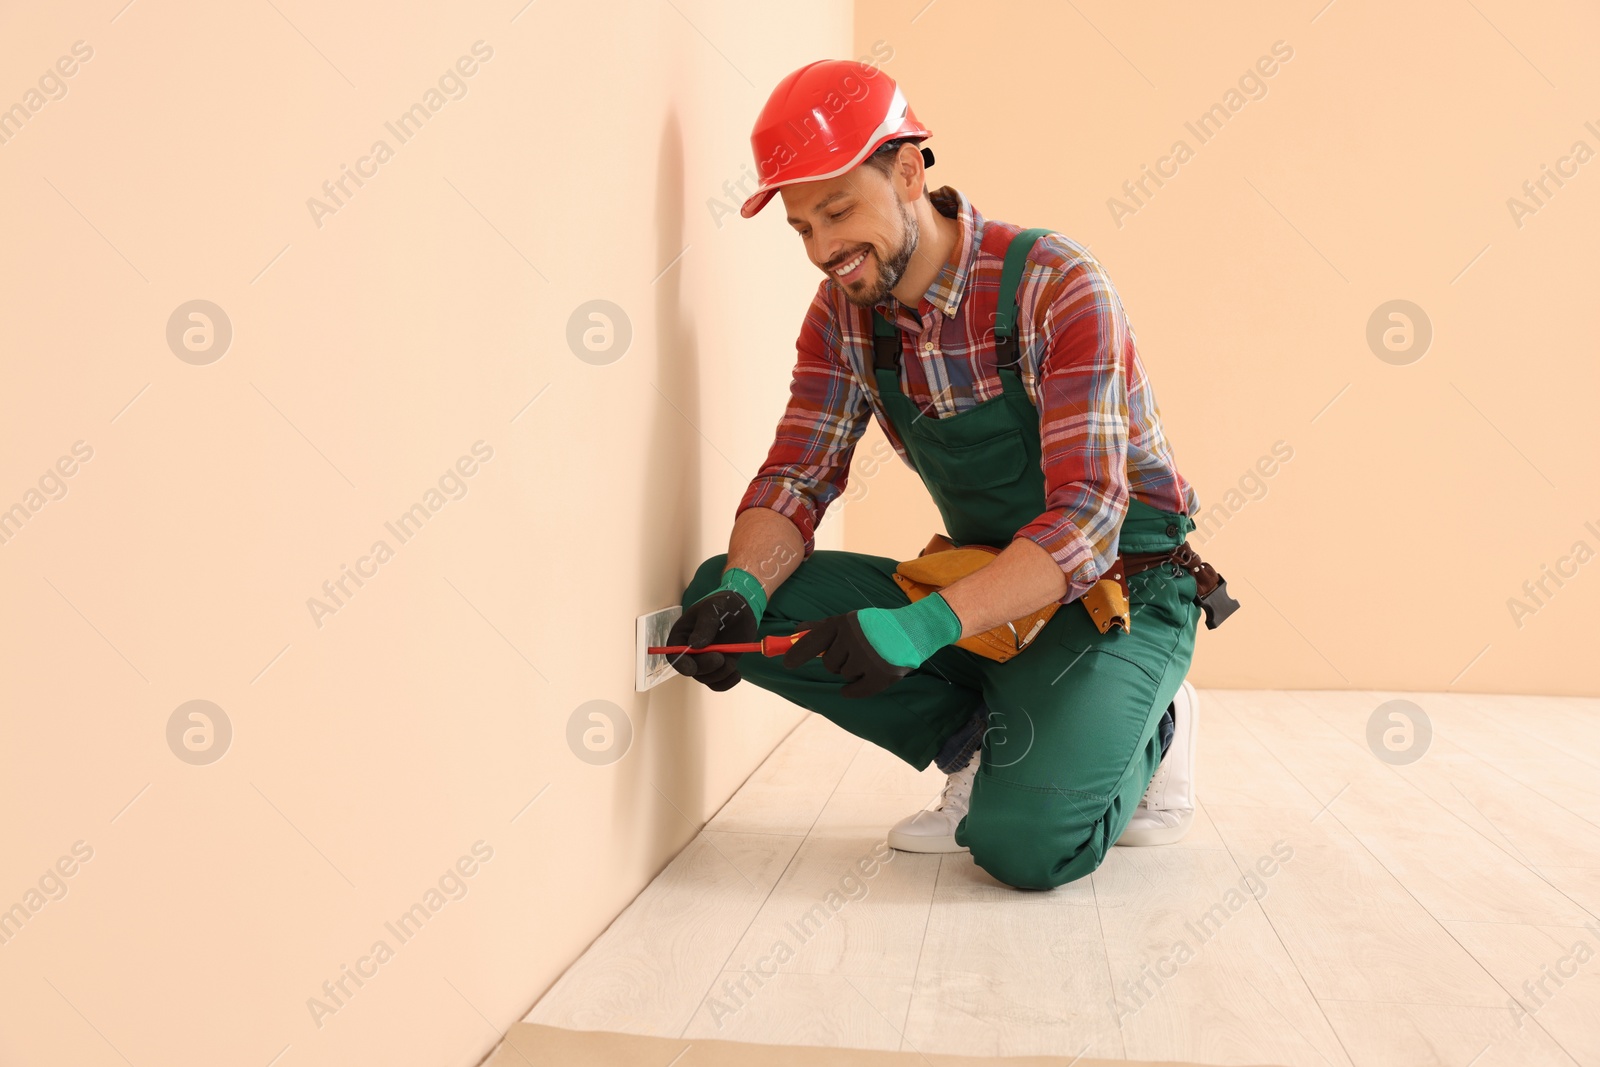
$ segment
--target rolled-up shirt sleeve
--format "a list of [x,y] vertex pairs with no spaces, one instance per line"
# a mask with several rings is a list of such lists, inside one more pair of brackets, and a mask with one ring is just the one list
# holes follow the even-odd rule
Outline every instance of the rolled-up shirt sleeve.
[[1131,334],[1122,304],[1103,269],[1091,261],[1075,265],[1053,286],[1055,293],[1044,305],[1044,344],[1036,384],[1040,414],[1041,462],[1045,477],[1046,510],[1015,534],[1032,540],[1050,553],[1068,580],[1063,605],[1081,597],[1109,568],[1116,556],[1120,530],[1130,495],[1127,468],[1129,432],[1127,373]]
[[841,336],[829,296],[829,281],[822,281],[801,327],[788,399],[766,459],[741,498],[735,516],[753,507],[768,507],[792,520],[803,538],[805,558],[814,551],[815,531],[831,502],[846,488],[852,454],[871,416],[870,399],[852,375],[842,356]]

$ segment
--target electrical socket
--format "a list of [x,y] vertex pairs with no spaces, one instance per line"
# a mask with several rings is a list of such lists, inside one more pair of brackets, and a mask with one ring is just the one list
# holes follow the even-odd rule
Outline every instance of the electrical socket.
[[683,614],[682,606],[676,605],[640,616],[636,619],[635,692],[644,692],[678,674],[664,655],[646,653],[646,647],[668,645],[668,634],[672,626]]

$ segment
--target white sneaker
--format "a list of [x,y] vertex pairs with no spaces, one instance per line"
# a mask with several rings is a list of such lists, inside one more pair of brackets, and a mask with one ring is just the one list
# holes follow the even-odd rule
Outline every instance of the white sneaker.
[[944,853],[967,852],[967,847],[957,844],[954,837],[956,827],[968,812],[972,787],[981,757],[981,751],[975,751],[965,767],[949,775],[936,807],[918,812],[899,821],[888,831],[887,842],[892,848],[913,853]]
[[1187,833],[1193,821],[1195,804],[1194,768],[1199,708],[1198,693],[1186,679],[1173,700],[1174,732],[1169,746],[1128,826],[1115,844],[1126,846],[1146,846],[1168,844],[1178,841]]

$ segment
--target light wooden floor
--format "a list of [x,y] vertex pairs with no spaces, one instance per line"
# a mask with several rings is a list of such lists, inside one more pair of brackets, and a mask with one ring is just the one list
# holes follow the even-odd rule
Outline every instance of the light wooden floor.
[[[1600,699],[1407,694],[1430,715],[1435,737],[1425,757],[1405,767],[1379,761],[1366,745],[1368,716],[1393,693],[1205,691],[1202,695],[1196,826],[1178,846],[1115,850],[1092,876],[1047,893],[1011,891],[974,866],[966,853],[942,857],[897,853],[857,883],[849,879],[896,819],[930,802],[944,780],[935,769],[919,773],[816,715],[810,716],[529,1013],[527,1022],[667,1036],[985,1055],[1049,1054],[1297,1065],[1600,1065]],[[1275,846],[1285,859],[1244,893],[1239,883]],[[748,994],[729,995],[723,984],[743,977]],[[781,963],[772,952],[780,940],[793,952]]]

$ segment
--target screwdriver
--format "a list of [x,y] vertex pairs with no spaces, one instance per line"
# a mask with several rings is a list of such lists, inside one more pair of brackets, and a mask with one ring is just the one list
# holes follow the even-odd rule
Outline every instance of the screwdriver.
[[646,650],[648,654],[657,655],[716,652],[733,654],[750,652],[772,657],[786,653],[798,639],[809,631],[802,630],[788,636],[776,635],[764,637],[758,642],[713,644],[697,647],[685,645],[649,646]]

